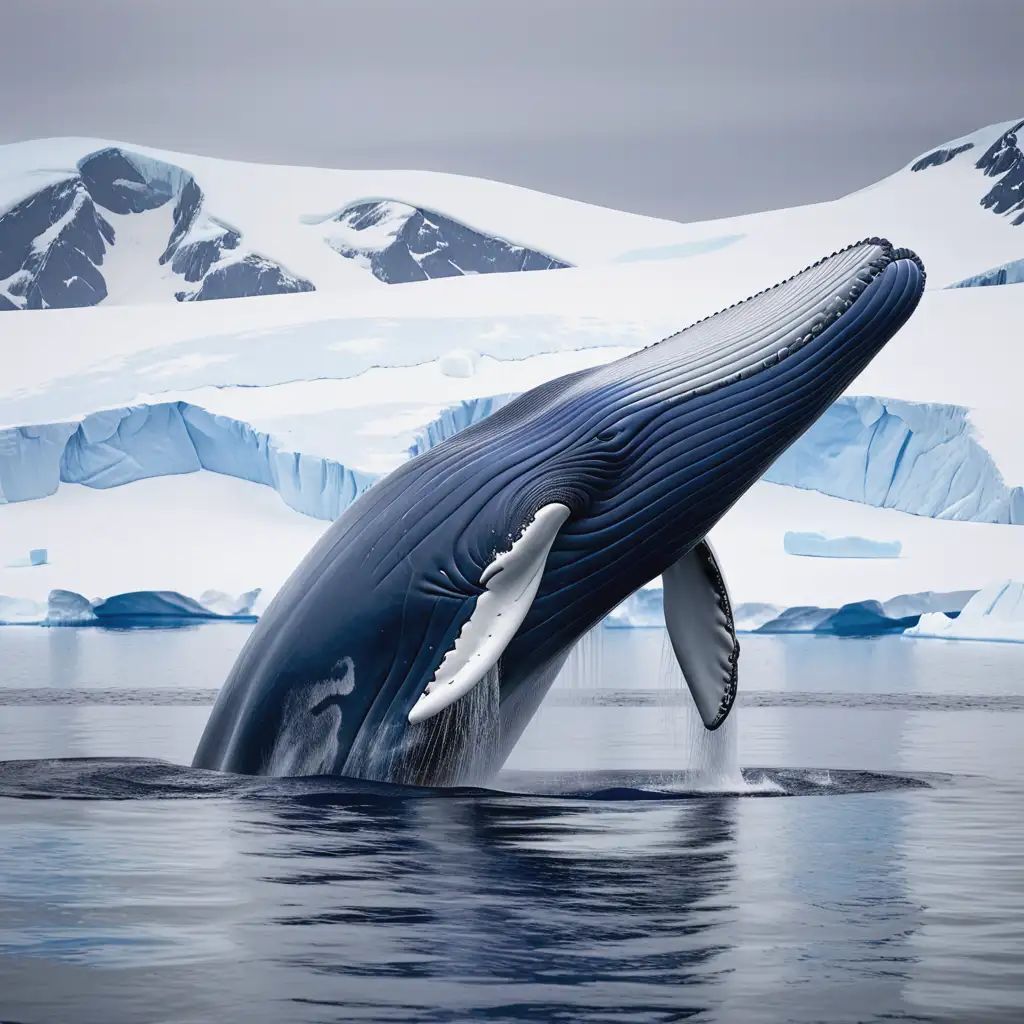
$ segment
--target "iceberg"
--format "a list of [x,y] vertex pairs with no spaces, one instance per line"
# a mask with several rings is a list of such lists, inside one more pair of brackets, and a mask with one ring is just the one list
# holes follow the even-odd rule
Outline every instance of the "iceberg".
[[975,591],[964,591],[939,593],[929,592],[901,595],[883,603],[876,600],[867,600],[845,604],[837,608],[822,608],[811,606],[791,607],[772,619],[763,622],[750,632],[767,633],[810,633],[839,636],[870,636],[911,631],[923,616],[931,615],[948,621],[961,613],[961,609],[973,598]]
[[784,536],[784,550],[791,555],[828,558],[899,558],[902,546],[900,541],[878,541],[856,536],[830,537],[818,532],[807,532],[787,531]]
[[28,555],[12,559],[3,564],[8,568],[23,568],[44,565],[48,564],[48,551],[44,548],[35,548],[29,550]]
[[955,618],[933,613],[922,615],[919,622],[907,631],[908,635],[946,639],[1024,642],[1024,583],[1012,580],[1004,580],[985,587],[972,596]]
[[665,624],[663,605],[663,588],[659,585],[651,585],[638,590],[614,609],[603,621],[604,628],[664,628]]
[[45,623],[47,612],[47,604],[29,599],[12,597],[0,595],[0,625],[40,625]]
[[[907,631],[930,614],[947,622],[956,617],[974,596],[976,591],[962,591],[941,593],[929,591],[898,596],[887,601],[868,600],[853,602],[837,607],[795,606],[783,609],[774,604],[751,602],[736,604],[733,610],[736,631],[742,633],[809,633],[838,636],[870,636]],[[664,628],[663,593],[661,586],[653,585],[640,589],[619,605],[603,622],[605,628]]]
[[777,605],[760,602],[745,602],[735,606],[733,610],[735,627],[737,632],[745,633],[754,632],[767,622],[774,620],[784,611]]
[[[207,606],[200,601],[173,591],[141,591],[116,595],[93,604],[92,608],[96,625],[125,627],[132,626],[161,626],[192,623],[196,621],[224,619],[255,621],[256,617],[250,612],[258,592],[245,596],[237,603],[239,609],[225,614]],[[214,604],[221,604],[224,595],[218,595]]]
[[41,624],[54,626],[61,625],[75,626],[96,624],[97,618],[90,600],[75,592],[56,588],[49,593],[45,614]]
[[216,591],[206,591],[198,600],[174,591],[141,591],[118,594],[92,601],[73,591],[55,589],[50,592],[46,602],[0,596],[0,625],[87,626],[101,626],[121,628],[189,625],[204,621],[228,621],[255,622],[254,606],[261,592],[258,588],[235,597]]

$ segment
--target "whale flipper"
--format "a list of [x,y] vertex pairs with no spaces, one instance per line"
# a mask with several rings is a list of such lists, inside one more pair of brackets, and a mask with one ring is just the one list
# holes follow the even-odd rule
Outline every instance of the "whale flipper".
[[551,503],[540,508],[508,551],[498,554],[482,573],[479,583],[486,588],[478,597],[472,615],[463,627],[454,645],[445,655],[434,676],[409,713],[408,720],[413,724],[428,720],[469,691],[494,667],[528,613],[540,583],[548,554],[560,528],[570,514],[569,507],[560,503]]
[[714,552],[708,540],[702,539],[692,550],[663,573],[665,619],[669,635],[677,660],[705,726],[711,731],[719,727],[729,714],[736,696],[739,649],[728,592]]

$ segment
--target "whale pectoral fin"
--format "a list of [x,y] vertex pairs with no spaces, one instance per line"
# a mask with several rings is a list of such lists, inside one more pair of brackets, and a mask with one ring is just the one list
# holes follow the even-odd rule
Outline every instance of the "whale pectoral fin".
[[711,544],[705,539],[663,573],[665,620],[674,652],[704,725],[710,730],[718,728],[728,716],[736,696],[739,649],[728,592]]
[[409,713],[408,720],[413,724],[428,720],[472,689],[496,664],[528,613],[542,578],[548,554],[560,528],[570,514],[569,507],[560,503],[552,503],[540,508],[508,551],[497,555],[482,573],[480,583],[485,589],[477,598],[471,617],[464,625],[452,648],[445,655],[434,676]]

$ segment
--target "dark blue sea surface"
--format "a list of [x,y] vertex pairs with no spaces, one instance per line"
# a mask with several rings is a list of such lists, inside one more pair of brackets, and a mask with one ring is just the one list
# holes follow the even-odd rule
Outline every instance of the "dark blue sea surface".
[[659,630],[603,631],[586,638],[500,776],[485,789],[429,791],[337,780],[264,780],[195,772],[187,767],[216,690],[250,627],[226,623],[174,631],[0,628],[0,1022],[386,1021],[1020,1021],[1024,1004],[1024,645],[976,644],[905,638],[743,637],[741,700],[727,726],[710,736],[695,721]]

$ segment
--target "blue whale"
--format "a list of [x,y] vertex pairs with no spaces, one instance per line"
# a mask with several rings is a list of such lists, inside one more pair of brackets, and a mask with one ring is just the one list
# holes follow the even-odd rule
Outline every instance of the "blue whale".
[[393,472],[344,511],[296,569],[254,629],[220,693],[193,760],[196,767],[251,774],[336,774],[409,783],[442,785],[482,781],[500,766],[536,710],[576,641],[622,600],[659,575],[663,576],[666,619],[673,648],[706,728],[716,729],[727,717],[736,694],[739,651],[726,584],[706,534],[731,506],[845,389],[912,314],[924,290],[925,270],[916,254],[874,237],[827,257],[788,280],[623,359],[547,382]]

